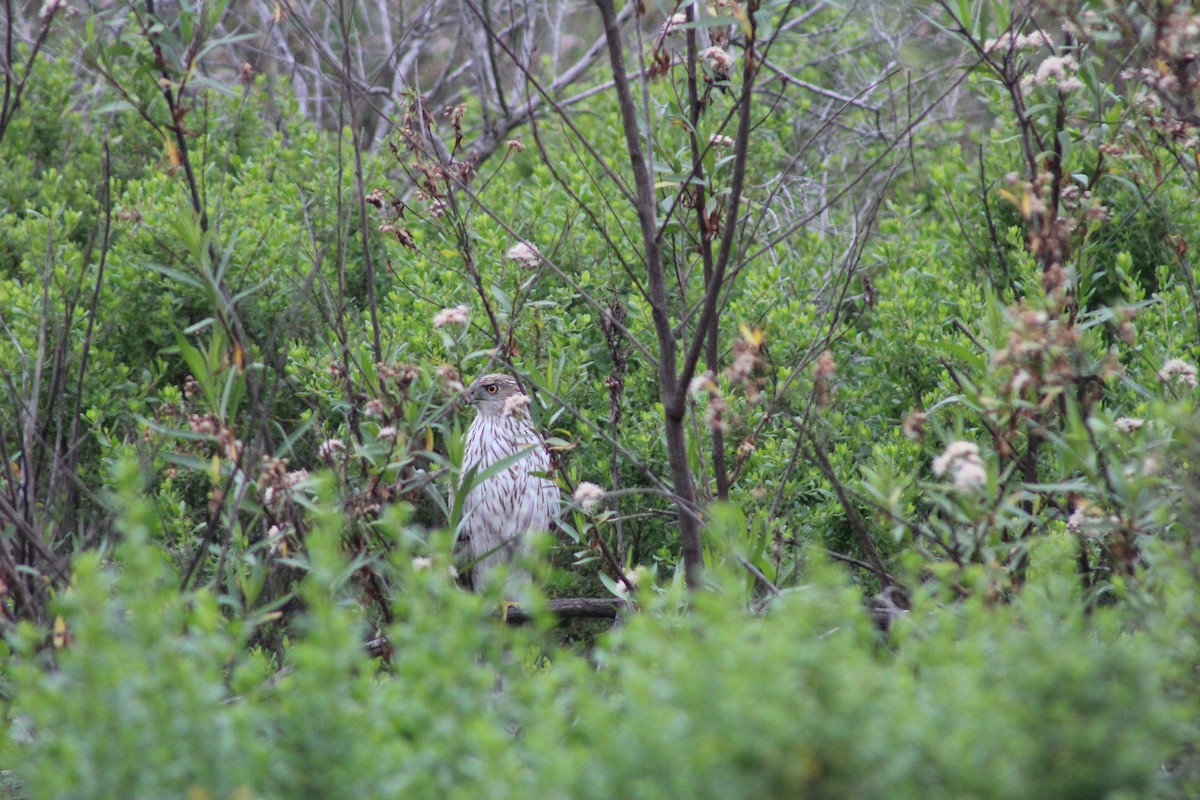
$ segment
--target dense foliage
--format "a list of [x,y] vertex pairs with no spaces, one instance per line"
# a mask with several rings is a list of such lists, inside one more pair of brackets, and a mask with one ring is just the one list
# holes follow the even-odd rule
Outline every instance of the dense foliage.
[[[1187,3],[1041,2],[852,3],[730,2],[676,4],[400,3],[396,9],[280,3],[100,4],[85,9],[50,0],[40,8],[7,8],[0,197],[0,787],[15,797],[1191,797],[1200,789],[1199,583],[1196,389],[1200,307],[1196,286],[1200,18]],[[456,585],[454,484],[462,479],[463,384],[496,369],[521,376],[569,509],[532,564],[542,588],[525,627],[500,622],[498,585],[470,594]],[[619,625],[558,619],[547,600],[584,595],[619,602]]]

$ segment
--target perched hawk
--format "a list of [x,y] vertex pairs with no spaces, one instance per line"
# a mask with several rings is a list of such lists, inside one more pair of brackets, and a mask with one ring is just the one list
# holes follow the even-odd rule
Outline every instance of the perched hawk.
[[528,410],[529,398],[513,378],[502,374],[488,374],[477,379],[467,391],[467,400],[477,408],[477,414],[467,432],[462,467],[465,472],[474,465],[477,476],[499,460],[518,453],[524,454],[499,472],[475,483],[463,501],[459,545],[472,565],[465,576],[468,585],[477,589],[485,584],[491,571],[499,564],[512,562],[518,554],[527,552],[530,532],[547,531],[559,514],[560,495],[556,484],[544,476],[550,468],[549,455],[532,424]]

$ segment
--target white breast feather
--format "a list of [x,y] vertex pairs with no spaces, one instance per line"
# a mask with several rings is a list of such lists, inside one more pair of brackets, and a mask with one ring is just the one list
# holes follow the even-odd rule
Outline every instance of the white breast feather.
[[478,474],[496,462],[516,452],[528,451],[521,458],[496,474],[476,483],[462,503],[463,525],[460,535],[472,561],[478,560],[472,571],[472,583],[477,587],[486,582],[487,574],[498,564],[512,561],[517,554],[525,552],[529,543],[528,533],[548,530],[559,513],[559,492],[553,481],[532,473],[546,473],[549,469],[549,456],[529,421],[515,416],[485,417],[481,415],[475,418],[467,435],[467,447],[463,459],[464,471],[474,465]]

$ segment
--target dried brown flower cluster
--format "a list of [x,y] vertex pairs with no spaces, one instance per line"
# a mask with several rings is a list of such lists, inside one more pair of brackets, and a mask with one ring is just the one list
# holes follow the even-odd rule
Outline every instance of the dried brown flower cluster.
[[1082,80],[1078,77],[1079,65],[1075,58],[1070,55],[1051,55],[1041,62],[1034,73],[1026,75],[1022,82],[1023,87],[1028,90],[1036,86],[1050,86],[1056,88],[1059,92],[1066,93],[1078,91],[1084,88]]
[[708,396],[708,403],[705,413],[705,423],[712,431],[723,435],[729,431],[731,411],[712,372],[706,372],[693,378],[689,385],[689,394],[695,398],[703,394]]
[[[733,71],[736,62],[734,56],[728,52],[728,26],[705,24],[711,17],[734,16],[743,12],[736,0],[715,0],[717,2],[703,5],[706,13],[702,19],[697,19],[702,25],[710,45],[698,53],[699,63],[705,71],[704,80],[710,84],[727,80]],[[681,42],[687,30],[688,16],[683,12],[676,12],[666,17],[662,28],[655,41],[650,57],[649,77],[653,80],[666,74],[677,60],[674,56],[676,51],[682,49]]]
[[[1076,184],[1071,184],[1062,188],[1060,195],[1060,200],[1065,211],[1080,214],[1085,222],[1100,221],[1108,219],[1110,215],[1108,208],[1089,190],[1082,188]],[[1074,232],[1074,226],[1070,226],[1069,231]]]
[[377,398],[372,398],[367,400],[363,407],[363,411],[364,415],[370,418],[381,418],[385,416],[385,407],[383,401]]
[[824,350],[818,357],[814,367],[814,392],[817,405],[821,408],[825,408],[830,404],[834,388],[833,381],[837,374],[836,362],[831,350]]
[[242,443],[230,428],[225,427],[214,414],[190,414],[187,421],[192,432],[217,439],[219,451],[225,459],[236,462],[240,456],[242,449]]
[[[1015,205],[1027,225],[1029,250],[1043,267],[1043,288],[1062,302],[1071,290],[1069,277],[1062,265],[1070,254],[1070,241],[1079,224],[1074,217],[1060,215],[1057,201],[1062,199],[1054,196],[1056,183],[1053,174],[1041,171],[1032,181],[1022,179],[1015,173],[1006,174],[1005,183],[1013,189],[1001,188],[997,190],[1001,197]],[[1089,197],[1089,206],[1096,202]]]
[[1115,420],[1114,424],[1117,429],[1125,433],[1130,433],[1141,428],[1144,424],[1144,420],[1139,418],[1122,417]]
[[1006,31],[996,38],[986,40],[983,46],[984,52],[998,54],[1018,51],[1035,50],[1048,47],[1053,47],[1054,43],[1046,32],[1038,30],[1027,34],[1011,33]]
[[1050,316],[1044,311],[1030,308],[1022,304],[1010,313],[1011,327],[1006,346],[992,354],[992,364],[1008,376],[1008,390],[1015,399],[1022,399],[1038,405],[1046,403],[1074,381],[1077,375],[1076,354],[1080,338],[1079,329],[1060,318]]
[[460,146],[464,136],[462,123],[466,110],[466,103],[460,103],[454,106],[444,108],[444,115],[451,125],[455,133],[455,151]]
[[530,396],[523,394],[517,394],[509,397],[505,400],[502,416],[509,417],[518,417],[527,418],[529,414]]
[[1146,32],[1153,36],[1148,49],[1153,60],[1149,66],[1124,70],[1120,78],[1143,87],[1135,97],[1135,103],[1146,117],[1151,128],[1172,140],[1183,143],[1186,149],[1195,149],[1200,129],[1200,111],[1195,100],[1200,92],[1200,14],[1193,9],[1194,3],[1179,3],[1152,4],[1151,23]]
[[437,368],[436,373],[439,380],[449,393],[460,395],[465,393],[465,387],[458,369],[450,365],[442,365]]
[[750,403],[757,403],[761,395],[758,374],[763,365],[762,350],[764,343],[764,334],[743,324],[740,328],[741,336],[732,344],[733,360],[723,373],[731,385],[741,387]]
[[382,382],[396,384],[402,392],[407,390],[410,385],[419,377],[419,371],[416,366],[405,364],[398,364],[394,365],[381,362],[376,365],[377,375]]
[[[399,141],[390,141],[387,145],[398,162],[410,162],[405,168],[417,185],[416,200],[425,205],[425,215],[432,220],[444,216],[454,208],[451,187],[457,184],[467,185],[477,174],[478,155],[470,153],[460,158],[459,151],[465,135],[463,125],[467,108],[463,103],[444,108],[441,117],[449,123],[454,132],[454,144],[448,156],[445,151],[433,134],[437,124],[435,116],[428,111],[428,98],[407,91],[407,104],[399,128]],[[381,233],[393,235],[402,246],[416,250],[416,241],[411,231],[403,224],[408,207],[401,199],[393,197],[388,203],[384,190],[376,189],[366,196],[366,202],[386,212],[388,216],[378,229]],[[524,150],[524,146],[518,137],[508,142],[509,152]]]
[[282,518],[285,510],[293,501],[293,492],[308,479],[309,473],[305,470],[288,471],[288,459],[269,456],[263,456],[262,467],[257,483],[264,508],[276,519]]
[[331,462],[338,456],[346,451],[346,447],[342,439],[338,438],[330,438],[323,441],[319,447],[318,452],[318,457],[325,461]]
[[734,57],[721,47],[714,46],[701,51],[699,55],[701,59],[717,80],[727,80],[732,73],[735,63]]
[[604,498],[605,492],[602,488],[595,484],[590,482],[585,481],[579,483],[573,495],[575,502],[579,504],[586,513],[592,512]]
[[1191,387],[1197,387],[1197,371],[1195,366],[1181,359],[1170,359],[1163,366],[1157,375],[1163,383],[1179,382]]
[[915,441],[919,441],[924,437],[927,420],[927,414],[919,410],[912,410],[905,418],[902,423],[902,431],[906,438]]
[[404,364],[389,364],[385,362],[375,364],[380,386],[380,396],[366,399],[362,406],[362,412],[365,417],[376,420],[382,424],[376,435],[376,439],[395,442],[398,437],[398,431],[391,423],[398,419],[404,419],[404,407],[411,386],[419,376],[419,371],[415,366]]

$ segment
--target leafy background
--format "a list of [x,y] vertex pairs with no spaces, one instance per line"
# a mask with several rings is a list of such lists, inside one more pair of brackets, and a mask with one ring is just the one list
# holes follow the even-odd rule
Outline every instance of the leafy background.
[[[1195,284],[1199,19],[1187,3],[1038,2],[633,4],[613,11],[641,142],[655,165],[642,199],[599,10],[585,3],[207,4],[49,3],[7,6],[0,193],[0,653],[0,784],[10,797],[1192,797],[1197,791],[1196,363],[1200,321]],[[605,490],[600,505],[574,501],[532,564],[542,588],[523,627],[498,620],[499,587],[468,594],[455,585],[453,486],[462,471],[463,383],[500,368],[525,381],[567,499],[586,481]],[[565,619],[557,600],[582,596],[621,605],[620,621]],[[658,370],[668,346],[683,353],[691,340],[704,343],[694,374]],[[707,251],[721,269],[711,325],[700,327]],[[688,508],[698,508],[701,574],[686,551]],[[659,262],[638,220],[655,213]],[[468,323],[435,325],[439,312],[462,306]],[[669,289],[661,299],[646,286],[657,262]],[[529,265],[509,254],[521,242],[541,252]],[[699,45],[736,55],[726,72]]]

